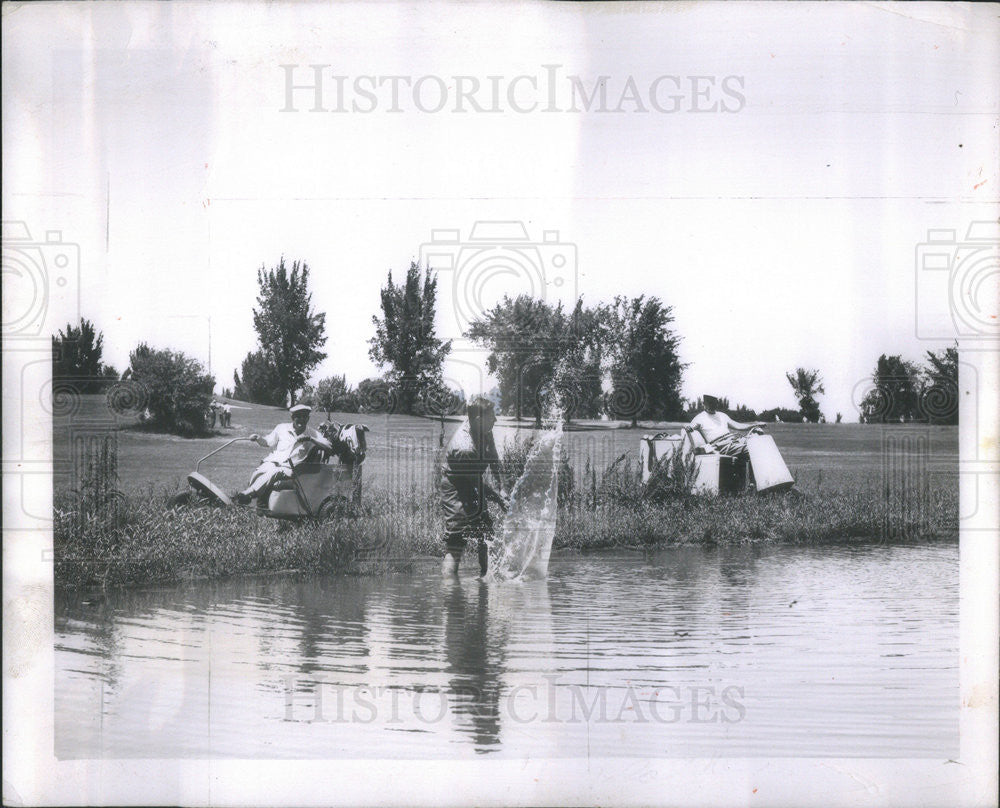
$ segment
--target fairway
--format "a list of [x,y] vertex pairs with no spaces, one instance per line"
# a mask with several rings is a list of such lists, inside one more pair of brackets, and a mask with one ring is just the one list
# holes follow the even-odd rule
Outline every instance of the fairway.
[[[912,475],[926,475],[931,487],[957,487],[958,457],[958,428],[953,426],[828,424],[776,424],[767,426],[801,490],[870,486],[903,467]],[[264,436],[277,424],[288,420],[287,411],[278,408],[235,402],[231,429],[218,429],[211,438],[189,439],[138,430],[136,417],[113,414],[101,395],[86,395],[73,402],[72,412],[57,411],[53,419],[54,486],[57,492],[73,489],[88,435],[115,433],[117,443],[119,487],[124,491],[152,488],[155,493],[182,489],[199,459],[234,438],[245,438],[255,432]],[[368,424],[368,452],[364,467],[364,485],[369,490],[380,489],[401,497],[433,492],[443,428],[437,420],[402,415],[334,413],[333,420]],[[640,437],[663,430],[676,431],[680,424],[641,424],[639,428],[614,428],[610,422],[587,422],[573,425],[563,441],[579,486],[589,465],[599,480],[604,470],[624,453],[631,452],[628,462],[637,463]],[[237,442],[207,460],[201,470],[226,491],[241,489],[266,451],[249,442]],[[498,448],[518,434],[526,438],[535,433],[528,421],[518,426],[502,417],[495,430]],[[459,418],[443,423],[445,443],[458,426]],[[310,422],[313,427],[326,418],[325,413],[315,412]]]

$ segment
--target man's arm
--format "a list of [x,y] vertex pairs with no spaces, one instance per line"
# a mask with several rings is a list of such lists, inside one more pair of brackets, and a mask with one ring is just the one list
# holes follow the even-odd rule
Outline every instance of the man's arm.
[[490,499],[505,509],[509,507],[510,501],[509,495],[502,491],[498,492],[484,481],[482,484],[483,495],[488,499]]
[[753,428],[762,427],[766,424],[762,422],[754,422],[745,424],[735,421],[727,415],[725,415],[727,426],[731,429],[742,431],[748,430]]
[[310,440],[324,451],[332,453],[333,447],[331,443],[320,433],[316,430],[310,429],[300,437],[299,440],[307,439]]
[[484,496],[492,500],[502,507],[506,509],[509,505],[510,500],[508,492],[506,492],[503,479],[501,475],[499,464],[499,460],[495,455],[495,447],[494,450],[494,455],[489,462],[489,469],[491,470],[498,485],[499,492],[482,479],[482,488]]
[[261,436],[255,433],[249,435],[249,439],[264,448],[275,449],[278,441],[277,428],[276,426],[267,436]]
[[704,434],[702,413],[698,413],[692,420],[691,423],[683,427],[686,432],[690,433],[694,431],[701,433],[703,438],[705,438],[705,434]]

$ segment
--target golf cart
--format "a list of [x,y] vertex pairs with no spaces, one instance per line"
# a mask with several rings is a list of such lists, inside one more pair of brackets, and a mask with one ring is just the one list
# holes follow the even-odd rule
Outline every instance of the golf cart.
[[[335,425],[341,430],[350,428],[360,435],[360,450],[334,452],[331,456],[317,448],[303,461],[292,466],[290,476],[280,479],[272,486],[265,506],[258,505],[255,510],[262,515],[276,519],[295,520],[311,518],[321,520],[348,512],[352,503],[358,500],[360,493],[361,466],[364,456],[364,427]],[[249,442],[251,438],[234,438],[203,457],[197,462],[195,471],[187,475],[190,490],[177,495],[171,501],[170,505],[203,504],[231,507],[240,507],[233,502],[232,498],[200,471],[201,465],[209,458],[237,442]]]
[[694,475],[691,485],[692,492],[708,494],[739,493],[746,488],[748,480],[756,493],[788,491],[795,483],[772,437],[764,434],[760,427],[755,427],[748,432],[746,443],[748,458],[735,457],[706,443],[700,433],[681,430],[678,434],[661,433],[654,435],[644,435],[641,440],[640,453],[643,485],[647,484],[658,467],[662,466],[669,476],[673,457],[679,453],[683,460],[692,459]]

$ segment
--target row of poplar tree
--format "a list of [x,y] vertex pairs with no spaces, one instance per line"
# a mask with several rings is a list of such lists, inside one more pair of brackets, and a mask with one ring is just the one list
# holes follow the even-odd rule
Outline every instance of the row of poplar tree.
[[[487,371],[498,380],[492,394],[502,413],[538,420],[557,411],[566,419],[599,417],[602,413],[621,420],[675,420],[688,416],[691,405],[679,396],[685,364],[680,362],[672,309],[656,297],[617,297],[611,302],[587,306],[580,297],[569,307],[524,295],[503,300],[471,321],[463,336],[487,351]],[[373,317],[369,354],[383,374],[352,387],[341,374],[309,385],[310,374],[326,357],[326,316],[313,307],[307,263],[295,261],[288,267],[283,257],[275,267],[257,270],[258,294],[252,317],[259,344],[244,358],[224,396],[260,404],[286,406],[301,400],[330,411],[445,415],[461,412],[465,398],[445,375],[452,344],[436,333],[437,277],[413,262],[398,284],[390,271],[380,294],[380,312]],[[153,349],[143,342],[131,352],[128,368],[117,386],[118,372],[102,362],[103,337],[86,319],[53,337],[53,377],[55,386],[88,393],[112,387],[120,405],[142,410],[153,425],[184,434],[202,433],[216,380],[196,361],[180,352]],[[876,386],[861,408],[873,419],[916,418],[927,390],[946,376],[949,390],[957,387],[957,350],[951,348],[939,355],[928,352],[933,371],[923,372],[895,357],[881,357],[872,378]],[[799,369],[788,377],[808,421],[819,417],[815,394],[823,392],[819,372]],[[938,422],[957,422],[957,406],[953,419],[938,412]]]
[[[679,338],[672,328],[673,312],[656,297],[616,298],[612,303],[586,306],[580,297],[571,308],[523,295],[504,299],[472,321],[462,336],[487,351],[486,370],[498,380],[492,393],[502,413],[539,420],[544,414],[557,412],[566,418],[593,418],[605,413],[617,418],[671,419],[684,409],[679,391],[685,366],[678,358]],[[384,373],[380,378],[363,380],[355,391],[340,377],[328,379],[305,391],[318,405],[333,410],[380,410],[411,414],[444,415],[460,412],[465,399],[447,376],[447,360],[452,348],[451,340],[441,340],[436,333],[437,279],[434,273],[411,262],[404,279],[395,283],[391,271],[381,291],[380,314],[373,317],[374,335],[369,342],[369,355]]]

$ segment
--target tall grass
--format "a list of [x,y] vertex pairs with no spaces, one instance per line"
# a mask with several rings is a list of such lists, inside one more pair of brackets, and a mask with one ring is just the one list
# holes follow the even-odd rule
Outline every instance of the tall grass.
[[[518,433],[504,444],[503,450],[500,454],[500,472],[505,488],[509,493],[523,473],[529,456],[535,445],[537,434],[533,432],[526,435]],[[561,505],[570,501],[574,495],[576,487],[573,471],[565,447],[561,447],[558,463],[558,500]]]
[[117,435],[113,432],[83,433],[75,437],[73,449],[73,478],[75,482],[72,492],[76,507],[74,513],[79,520],[84,521],[92,519],[114,517],[123,502],[119,487],[117,445]]
[[400,556],[395,549],[404,546],[417,549],[410,529],[422,528],[417,535],[428,535],[430,525],[420,525],[426,510],[413,501],[405,519],[384,507],[377,497],[369,497],[357,515],[323,521],[307,520],[296,522],[272,520],[249,509],[205,506],[170,507],[168,492],[138,491],[121,498],[126,507],[95,512],[87,520],[79,520],[71,497],[59,502],[55,510],[55,579],[57,586],[102,586],[208,578],[293,569],[321,572],[367,573],[399,567]]
[[[55,582],[60,587],[109,586],[289,570],[367,574],[397,569],[417,556],[440,554],[443,522],[437,491],[414,485],[399,491],[368,489],[350,515],[325,521],[277,522],[246,509],[205,507],[168,508],[169,492],[137,491],[122,496],[111,483],[113,463],[98,453],[91,473],[78,488],[57,498],[55,513]],[[936,491],[917,481],[894,482],[904,490],[889,491],[881,479],[857,480],[850,486],[831,488],[818,479],[805,494],[795,490],[777,495],[746,494],[716,497],[689,493],[694,466],[677,461],[669,468],[657,468],[647,485],[641,482],[638,459],[627,451],[599,471],[588,457],[577,480],[565,454],[559,459],[560,509],[554,547],[584,549],[612,547],[642,549],[666,545],[907,541],[958,536],[958,495],[953,484]],[[508,443],[501,459],[501,471],[509,488],[520,474],[531,450],[531,438]]]
[[[825,487],[821,474],[807,492],[797,489],[775,494],[758,494],[748,489],[741,494],[717,496],[691,492],[696,473],[694,458],[683,459],[679,453],[656,467],[644,485],[638,459],[626,452],[607,468],[598,483],[594,474],[582,495],[575,495],[561,509],[554,546],[579,548],[624,547],[640,549],[673,544],[819,543],[923,540],[958,536],[958,493],[953,486],[932,490],[923,478],[897,480],[891,485],[881,478],[857,479],[852,486]],[[584,468],[584,476],[591,474],[589,463]]]

